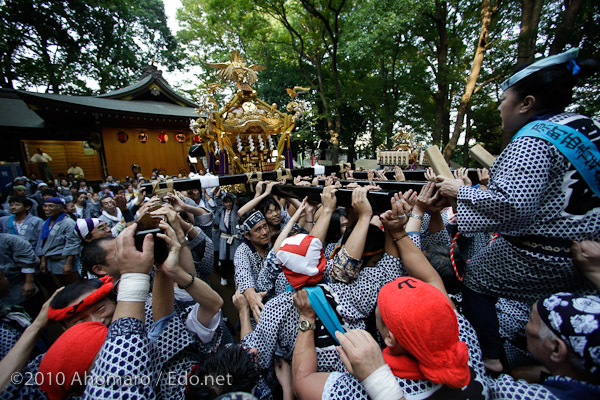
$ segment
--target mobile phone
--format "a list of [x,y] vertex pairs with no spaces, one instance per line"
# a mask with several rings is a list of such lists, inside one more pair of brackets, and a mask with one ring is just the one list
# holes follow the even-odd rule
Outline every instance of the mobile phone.
[[144,238],[148,234],[152,234],[154,239],[154,261],[155,265],[161,264],[165,261],[168,256],[169,251],[167,243],[162,239],[157,236],[157,233],[164,233],[160,228],[154,228],[156,229],[151,229],[139,231],[136,232],[134,240],[135,240],[135,246],[138,251],[142,251]]

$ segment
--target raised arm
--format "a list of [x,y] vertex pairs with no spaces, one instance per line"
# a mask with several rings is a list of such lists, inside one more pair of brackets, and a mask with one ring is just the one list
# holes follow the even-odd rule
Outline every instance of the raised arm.
[[313,228],[310,232],[311,235],[316,237],[323,243],[325,243],[325,239],[328,231],[331,218],[332,215],[337,206],[337,200],[335,194],[337,192],[337,188],[333,186],[328,186],[323,189],[321,196],[322,206],[320,209],[320,214]]
[[[195,273],[195,269],[193,257],[189,246],[188,245],[191,240],[196,237],[197,232],[194,228],[193,224],[189,224],[183,221],[170,204],[165,204],[160,208],[150,213],[154,217],[165,216],[169,225],[175,233],[178,243],[181,244],[181,248],[179,256],[179,263],[184,270],[189,273]],[[182,226],[182,221],[185,225],[185,232]]]
[[405,225],[407,221],[406,211],[409,207],[405,200],[396,193],[391,200],[391,209],[381,215],[381,220],[385,228],[393,237],[404,265],[407,271],[410,275],[434,286],[440,290],[444,295],[448,296],[445,286],[439,274],[431,265],[420,249],[409,239],[405,229]]
[[[329,373],[318,372],[317,356],[315,347],[314,334],[314,330],[310,329],[305,331],[299,329],[293,353],[292,362],[292,371],[294,391],[299,399],[316,400],[321,399],[324,387],[328,377]],[[305,321],[314,324],[316,321],[316,315],[309,302],[306,290],[301,290],[294,294],[294,303],[298,310],[300,322]]]
[[273,247],[273,251],[276,255],[282,243],[292,230],[294,226],[300,219],[307,205],[307,198],[305,197],[300,205],[294,214],[287,223],[280,233]]
[[169,247],[169,255],[167,259],[159,268],[167,276],[181,288],[186,290],[191,297],[199,304],[197,316],[198,322],[205,326],[209,325],[216,313],[218,313],[223,304],[223,301],[219,294],[213,290],[210,286],[200,279],[196,279],[195,275],[195,271],[191,273],[184,270],[179,263],[179,254],[181,247],[174,230],[165,222],[161,221],[160,226],[165,233],[159,233],[158,237],[164,240]]
[[134,236],[138,225],[134,223],[122,231],[116,240],[116,246],[117,260],[121,277],[118,288],[117,306],[113,315],[113,323],[119,319],[124,318],[133,318],[139,320],[143,323],[145,320],[144,306],[147,294],[150,288],[150,280],[149,273],[154,263],[154,241],[152,235],[148,234],[144,239],[143,243],[142,252],[138,251],[135,246]]
[[49,323],[47,314],[50,304],[53,299],[65,287],[61,287],[44,303],[38,315],[31,325],[27,327],[17,342],[8,353],[0,362],[0,393],[11,383],[11,375],[22,370],[28,362],[37,342],[42,336],[46,329]]
[[430,212],[431,217],[429,227],[429,231],[431,234],[439,232],[445,228],[440,212],[444,207],[448,205],[447,200],[440,195],[439,192],[433,193],[435,190],[435,183],[428,182],[421,190],[416,200],[416,202],[409,216],[409,220],[405,228],[407,232],[420,232],[423,218],[426,212]]
[[177,212],[185,212],[193,214],[195,216],[201,216],[212,213],[211,211],[202,207],[193,206],[185,203],[180,197],[172,193],[168,193],[166,197],[171,203]]
[[368,187],[361,187],[354,189],[352,195],[352,206],[359,217],[356,224],[344,246],[350,257],[358,260],[362,259],[368,230],[372,215],[372,209],[367,197]]
[[148,338],[144,323],[144,307],[150,286],[150,278],[148,274],[154,262],[154,245],[152,235],[145,235],[142,253],[135,248],[134,237],[137,224],[133,224],[121,232],[116,240],[117,260],[121,277],[118,287],[117,306],[104,344],[98,354],[88,383],[85,390],[84,399],[105,398],[142,398],[151,400],[156,397],[153,386],[135,379],[129,384],[124,384],[118,381],[110,381],[110,376],[144,376],[151,382],[155,382],[156,367],[159,360],[153,359],[152,345]]
[[[270,195],[272,190],[273,186],[279,184],[279,182],[271,182],[266,184],[265,191],[260,194],[255,196],[255,197],[238,210],[238,217],[240,217],[249,211],[257,207],[263,199]],[[256,189],[258,194],[259,185],[264,185],[264,182],[259,182]]]

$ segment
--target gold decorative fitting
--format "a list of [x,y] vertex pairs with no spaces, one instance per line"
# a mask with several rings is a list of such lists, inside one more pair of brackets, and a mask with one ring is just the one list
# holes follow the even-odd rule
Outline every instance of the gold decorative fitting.
[[219,102],[212,96],[225,88],[219,83],[213,83],[206,86],[203,93],[198,100],[199,106],[198,110],[199,118],[190,122],[190,128],[206,146],[207,153],[213,152],[217,149],[226,151],[231,161],[231,173],[244,173],[255,170],[270,171],[278,168],[284,157],[284,149],[290,133],[294,128],[298,119],[309,109],[308,103],[297,96],[311,89],[298,86],[286,90],[292,100],[284,109],[294,114],[279,111],[277,104],[269,104],[258,98],[252,86],[257,82],[258,77],[256,72],[266,69],[258,65],[248,65],[239,52],[234,51],[228,61],[223,63],[206,63],[217,70],[222,81],[229,81],[234,83],[238,90],[219,110]]

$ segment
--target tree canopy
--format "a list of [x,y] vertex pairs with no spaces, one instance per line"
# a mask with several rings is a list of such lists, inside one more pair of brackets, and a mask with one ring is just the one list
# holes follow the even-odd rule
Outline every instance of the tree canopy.
[[[200,67],[201,71],[196,82],[198,89],[217,80],[215,71],[205,63],[226,60],[234,49],[240,51],[247,61],[268,68],[260,72],[256,91],[268,103],[286,104],[288,100],[285,89],[298,85],[312,88],[304,97],[314,108],[294,135],[302,144],[314,149],[319,139],[328,144],[334,160],[339,149],[350,157],[373,157],[378,146],[393,146],[393,137],[399,132],[408,133],[424,145],[435,144],[446,147],[446,154],[462,162],[461,152],[455,150],[460,137],[480,142],[493,153],[499,153],[511,136],[502,133],[497,109],[501,83],[516,64],[557,53],[573,46],[581,47],[580,56],[600,58],[600,3],[592,0],[424,0],[183,0],[177,16],[182,28],[175,39],[167,27],[162,0],[93,0],[0,0],[0,28],[2,36],[0,59],[2,86],[18,88],[43,87],[54,93],[90,94],[124,86],[137,78],[144,65],[155,62],[173,69]],[[577,92],[573,110],[595,117],[600,117],[600,77],[596,76]]]
[[[260,74],[257,91],[267,102],[282,102],[283,88],[301,85],[313,88],[309,99],[315,104],[311,124],[302,130],[311,132],[313,139],[302,143],[312,144],[320,137],[334,144],[337,139],[352,160],[356,155],[358,137],[367,138],[366,153],[373,158],[376,147],[382,144],[390,146],[392,136],[401,131],[409,132],[426,144],[450,145],[449,154],[453,152],[464,125],[456,122],[457,116],[470,124],[470,138],[488,146],[492,152],[498,153],[503,145],[497,108],[500,91],[499,85],[517,62],[525,57],[528,61],[574,46],[581,46],[581,56],[600,56],[598,19],[600,4],[590,0],[531,0],[519,2],[496,0],[426,0],[239,0],[184,0],[177,16],[184,28],[178,35],[190,64],[202,66],[202,62],[223,59],[234,49],[240,50],[247,60],[268,67]],[[600,115],[596,80],[579,92],[575,108],[594,116]],[[200,78],[205,81],[216,80],[210,68],[205,68]]]
[[[91,1],[73,0],[5,0],[0,2],[0,29],[2,40],[0,56],[1,80],[2,88],[43,88],[52,93],[90,94],[96,91],[103,92],[130,84],[139,74],[144,66],[155,61],[172,68],[177,67],[176,41],[166,24],[164,6],[161,0],[95,0]],[[95,81],[99,89],[94,90],[90,83]]]

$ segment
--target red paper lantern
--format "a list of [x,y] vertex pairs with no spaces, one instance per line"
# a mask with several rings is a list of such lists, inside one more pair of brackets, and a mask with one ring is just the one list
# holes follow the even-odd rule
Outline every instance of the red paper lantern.
[[138,140],[142,143],[146,143],[148,140],[148,135],[144,132],[140,132],[138,135]]
[[186,135],[182,133],[177,133],[175,137],[177,142],[182,143],[186,140]]
[[168,135],[161,131],[161,133],[157,135],[157,140],[162,143],[166,143],[168,140]]
[[123,131],[119,131],[117,134],[117,138],[119,142],[124,143],[128,141],[128,137],[127,133]]

